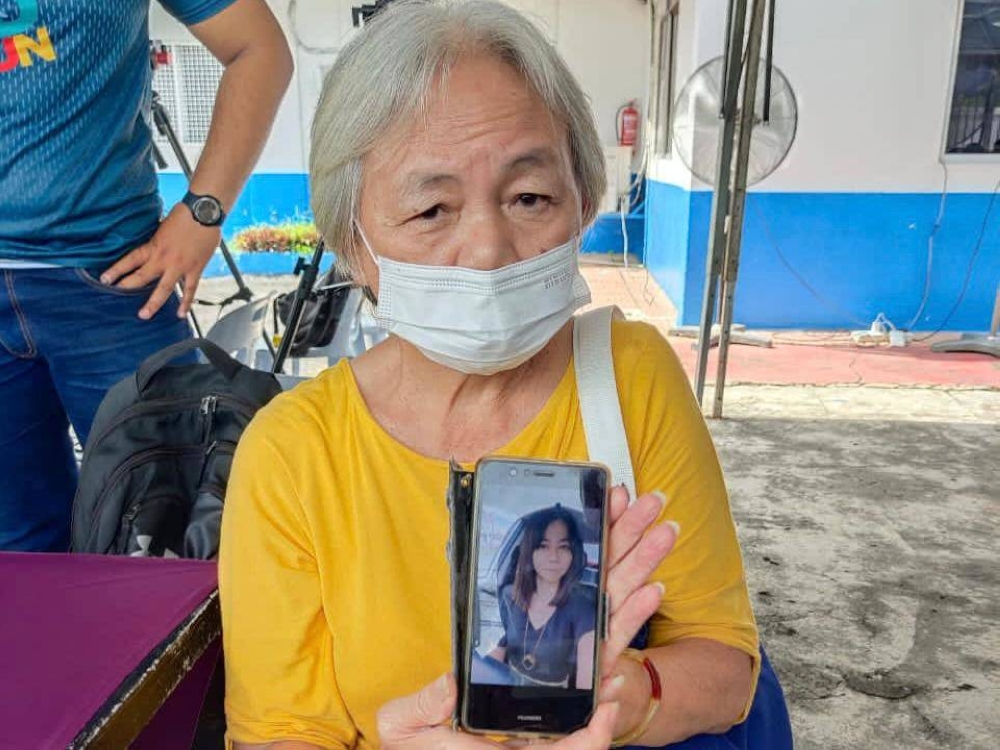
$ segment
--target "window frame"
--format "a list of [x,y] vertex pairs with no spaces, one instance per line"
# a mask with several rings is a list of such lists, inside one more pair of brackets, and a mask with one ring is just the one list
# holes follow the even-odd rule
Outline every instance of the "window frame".
[[653,152],[656,157],[669,158],[673,155],[671,128],[676,90],[676,79],[679,11],[680,5],[679,0],[674,0],[668,4],[666,12],[657,20],[658,26],[656,38],[655,65],[655,83],[653,129]]
[[[151,87],[160,93],[172,125],[180,143],[189,148],[200,149],[206,145],[209,127],[198,128],[192,121],[192,103],[189,99],[190,88],[185,83],[185,73],[182,69],[182,48],[195,54],[204,56],[211,54],[200,43],[184,41],[167,43],[166,47],[170,55],[170,64],[158,67],[150,81]],[[218,64],[218,69],[213,71],[218,74],[210,108],[210,113],[213,109],[224,67]],[[165,138],[153,127],[154,142],[162,150],[169,145]],[[157,87],[166,82],[172,89],[169,95]],[[200,140],[192,136],[200,129],[205,130],[205,138]],[[173,153],[167,159],[172,162]],[[161,83],[156,82],[159,75]]]
[[[973,152],[949,151],[949,142],[954,109],[962,46],[963,27],[968,0],[961,0],[958,6],[955,20],[951,70],[948,80],[948,87],[943,115],[942,132],[939,156],[943,163],[966,164],[985,164],[996,165],[1000,164],[1000,147],[993,151]],[[994,99],[994,111],[1000,110],[1000,93]]]

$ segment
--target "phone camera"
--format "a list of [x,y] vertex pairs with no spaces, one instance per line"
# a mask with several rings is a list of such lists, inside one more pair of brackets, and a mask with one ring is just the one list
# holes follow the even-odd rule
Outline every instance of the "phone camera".
[[512,477],[516,477],[517,475],[517,470],[513,468],[511,470],[510,468],[509,475]]

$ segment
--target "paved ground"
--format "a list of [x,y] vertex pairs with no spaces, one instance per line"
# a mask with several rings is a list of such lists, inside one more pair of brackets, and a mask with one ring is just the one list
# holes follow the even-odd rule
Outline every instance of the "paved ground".
[[862,422],[806,419],[743,419],[711,422],[711,428],[725,469],[747,568],[748,580],[764,642],[786,689],[799,749],[881,748],[985,750],[996,747],[1000,729],[1000,546],[1000,492],[996,466],[1000,443],[997,424],[916,423],[897,421]]
[[[929,346],[938,341],[956,338],[956,334],[940,334],[930,338],[918,333],[909,347],[855,346],[849,331],[753,331],[757,335],[774,343],[771,348],[740,345],[731,347],[727,375],[728,384],[933,386],[952,388],[1000,389],[1000,359],[977,354],[941,354],[932,352]],[[630,316],[654,322],[667,336],[675,327],[676,310],[642,268],[625,269],[613,266],[587,266],[584,271],[591,286],[595,304],[619,304]],[[696,352],[691,339],[671,335],[670,339],[689,373],[694,371]],[[714,349],[709,358],[708,381],[714,383],[717,361]]]
[[[997,360],[974,355],[932,355],[924,349],[880,350],[847,346],[843,335],[782,333],[783,342],[771,350],[733,347],[724,419],[710,424],[726,473],[762,637],[786,689],[799,749],[810,750],[850,748],[996,748],[1000,729],[1000,478],[1000,371]],[[597,304],[616,303],[668,332],[675,322],[675,310],[643,270],[591,265],[586,271]],[[292,287],[295,279],[249,279],[257,293]],[[222,298],[232,284],[210,279],[203,288],[206,298]],[[690,370],[693,359],[690,339],[671,341]],[[302,373],[317,371],[323,360],[304,362]]]
[[[933,354],[928,340],[902,349],[854,347],[847,333],[780,332],[771,350],[738,345],[731,349],[724,420],[709,423],[724,466],[747,567],[748,580],[764,642],[787,691],[798,748],[813,750],[841,748],[996,748],[1000,734],[1000,384],[1000,360],[978,355]],[[598,305],[613,302],[669,331],[676,319],[669,303],[639,269],[586,269]],[[671,341],[690,374],[696,357],[691,340],[673,337]],[[714,355],[710,357],[709,382],[714,382]]]
[[[935,353],[929,348],[934,341],[954,339],[956,334],[941,334],[929,340],[898,348],[883,346],[859,347],[851,341],[849,333],[769,332],[774,342],[773,347],[731,346],[727,377],[729,383],[840,385],[893,385],[977,388],[1000,388],[1000,358],[970,353]],[[671,339],[690,373],[694,370],[696,351],[691,340]],[[709,380],[713,380],[717,362],[714,349],[709,359]]]

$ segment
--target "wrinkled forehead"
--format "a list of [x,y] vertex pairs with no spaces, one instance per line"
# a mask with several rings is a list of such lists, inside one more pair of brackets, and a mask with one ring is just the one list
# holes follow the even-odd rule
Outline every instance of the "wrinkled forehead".
[[384,170],[395,180],[409,180],[408,171],[432,168],[436,164],[451,162],[455,166],[472,157],[476,149],[498,162],[516,162],[506,166],[553,167],[572,175],[572,159],[567,126],[549,108],[523,75],[507,62],[493,55],[468,55],[458,58],[438,72],[425,93],[414,99],[407,111],[400,112],[386,127],[376,146],[361,159],[365,175]]

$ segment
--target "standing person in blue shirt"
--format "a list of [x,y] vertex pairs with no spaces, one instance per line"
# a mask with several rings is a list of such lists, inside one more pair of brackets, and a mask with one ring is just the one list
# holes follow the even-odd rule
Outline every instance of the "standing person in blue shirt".
[[[185,319],[205,264],[219,244],[224,213],[231,209],[262,149],[293,69],[286,38],[264,0],[160,0],[225,66],[208,138],[185,200],[163,217],[152,153],[148,0],[0,0],[0,550],[66,550],[77,472],[68,431],[71,423],[81,442],[86,440],[96,410],[108,387],[129,374],[148,355],[191,334]],[[183,298],[173,293],[177,282],[183,285]]]

